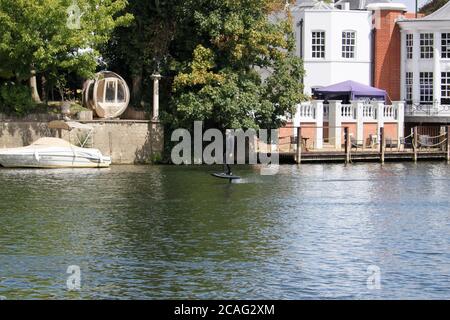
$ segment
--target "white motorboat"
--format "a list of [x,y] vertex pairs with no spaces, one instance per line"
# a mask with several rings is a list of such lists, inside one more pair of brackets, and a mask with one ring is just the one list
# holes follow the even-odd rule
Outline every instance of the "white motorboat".
[[75,146],[64,140],[56,138],[41,138],[29,146],[17,148],[4,149],[0,149],[0,165],[9,168],[105,168],[110,166],[111,162],[111,158],[107,156],[103,156],[101,152],[96,149],[82,148]]

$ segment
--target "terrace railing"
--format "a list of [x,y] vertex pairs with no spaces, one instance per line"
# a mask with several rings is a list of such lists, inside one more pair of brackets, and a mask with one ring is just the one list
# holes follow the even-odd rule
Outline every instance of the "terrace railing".
[[350,104],[342,104],[341,107],[341,116],[343,121],[354,120],[356,119],[356,114],[354,106]]
[[391,105],[385,105],[383,109],[383,116],[385,120],[396,120],[397,118],[397,112],[396,107],[395,107]]
[[362,108],[363,112],[363,120],[368,121],[377,119],[377,109],[374,105],[370,104],[364,104]]
[[298,112],[300,119],[300,121],[305,122],[311,121],[315,120],[316,111],[314,105],[310,103],[303,103],[298,106]]
[[410,116],[435,116],[450,117],[450,105],[430,104],[411,104],[406,106],[405,111],[405,115]]

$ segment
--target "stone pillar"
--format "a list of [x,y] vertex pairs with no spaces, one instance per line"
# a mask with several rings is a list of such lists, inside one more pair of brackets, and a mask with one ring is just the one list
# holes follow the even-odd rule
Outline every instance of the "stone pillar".
[[395,109],[396,109],[397,113],[397,118],[396,116],[397,124],[397,140],[400,141],[400,139],[404,137],[404,112],[405,102],[403,101],[393,101],[392,104]]
[[342,120],[341,122],[342,112],[342,105],[341,107],[342,101],[340,100],[329,100],[329,137],[330,141],[336,149],[340,149],[342,145],[341,140],[341,128]]
[[316,123],[315,136],[315,148],[318,149],[322,149],[323,147],[323,121],[324,113],[323,100],[312,100],[312,105],[315,111],[315,119]]
[[300,112],[301,104],[297,104],[295,114],[293,120],[293,133],[294,137],[297,137],[297,128],[301,126],[300,119]]
[[158,73],[156,73],[151,76],[151,77],[154,83],[153,90],[153,107],[152,120],[155,121],[159,121],[159,80],[163,77]]
[[385,102],[383,101],[374,101],[373,104],[377,111],[377,133],[379,139],[380,137],[380,129],[384,127],[384,110]]
[[433,67],[433,101],[438,104],[434,106],[437,107],[440,105],[441,101],[441,68],[440,64],[441,56],[440,48],[441,44],[441,33],[439,32],[435,32],[434,35],[434,44]]
[[363,142],[363,146],[364,144],[364,124],[363,111],[364,103],[361,101],[351,101],[351,103],[353,107],[356,111],[356,136],[357,144]]
[[400,77],[401,81],[400,86],[401,90],[400,95],[401,99],[404,100],[406,99],[406,64],[407,60],[406,47],[406,32],[403,30],[401,30],[401,56]]
[[418,31],[414,31],[413,36],[413,64],[412,62],[413,68],[413,103],[420,103],[420,71],[419,67],[420,55],[420,34]]

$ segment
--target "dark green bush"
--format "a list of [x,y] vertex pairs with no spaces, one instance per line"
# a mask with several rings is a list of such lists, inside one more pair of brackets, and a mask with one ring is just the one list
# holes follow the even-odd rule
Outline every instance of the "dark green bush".
[[13,82],[7,82],[0,85],[0,112],[8,114],[12,114],[21,116],[25,115],[35,108],[35,103],[32,101],[30,87],[20,84],[16,84]]

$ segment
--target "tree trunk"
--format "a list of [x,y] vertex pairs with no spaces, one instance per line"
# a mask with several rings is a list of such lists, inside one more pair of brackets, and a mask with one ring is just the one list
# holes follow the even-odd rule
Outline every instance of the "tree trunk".
[[132,80],[132,91],[131,95],[132,105],[136,106],[137,107],[141,107],[142,89],[142,81],[143,77],[141,73],[137,75],[133,75]]
[[35,103],[41,103],[41,100],[38,92],[36,75],[36,71],[34,70],[31,71],[30,84],[32,98]]
[[43,74],[41,77],[41,93],[42,99],[45,103],[46,102],[48,101],[47,94],[47,80],[45,76]]

